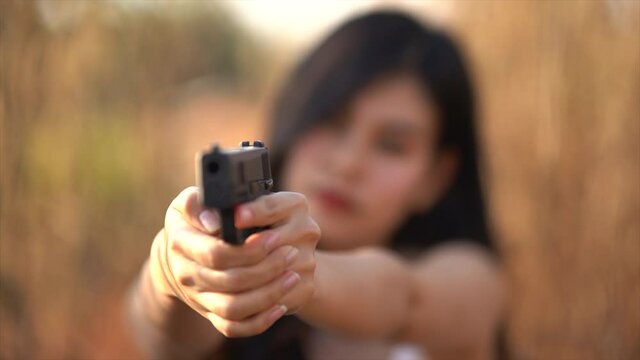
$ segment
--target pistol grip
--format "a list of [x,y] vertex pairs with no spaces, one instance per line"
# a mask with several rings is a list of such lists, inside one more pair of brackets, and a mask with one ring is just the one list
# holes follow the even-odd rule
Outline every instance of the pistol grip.
[[235,221],[234,209],[221,209],[220,214],[222,222],[222,236],[223,240],[231,244],[240,245],[244,243],[247,237],[248,237],[254,233],[267,229],[267,227],[254,227],[246,229],[237,229],[235,226]]
[[233,208],[229,209],[221,209],[220,213],[222,225],[222,236],[223,240],[229,243],[239,245],[243,243],[245,239],[241,239],[238,237],[237,230],[235,227],[235,221],[234,209]]

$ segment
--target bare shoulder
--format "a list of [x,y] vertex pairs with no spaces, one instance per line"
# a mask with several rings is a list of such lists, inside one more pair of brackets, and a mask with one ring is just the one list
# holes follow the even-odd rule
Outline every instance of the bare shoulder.
[[486,337],[494,333],[499,323],[504,303],[505,288],[502,270],[496,258],[490,251],[469,241],[460,240],[446,243],[423,253],[411,262],[412,284],[411,319],[407,325],[403,338],[426,345],[433,350],[440,348],[445,352],[447,348],[483,347],[492,340]]
[[[456,240],[439,246],[422,254],[412,262],[412,280],[419,299],[427,297],[433,301],[438,299],[462,306],[471,307],[475,310],[485,310],[477,307],[484,307],[489,303],[501,303],[504,291],[504,277],[502,269],[495,255],[486,249],[470,241]],[[419,301],[413,304],[417,306],[422,305]]]
[[492,252],[470,240],[460,239],[452,240],[420,254],[414,259],[413,264],[417,269],[427,268],[453,271],[453,268],[457,269],[462,272],[472,270],[492,271],[499,272],[500,268],[497,257]]

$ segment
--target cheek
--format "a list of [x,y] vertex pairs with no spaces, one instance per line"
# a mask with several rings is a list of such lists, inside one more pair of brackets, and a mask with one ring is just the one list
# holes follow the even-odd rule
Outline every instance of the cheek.
[[313,133],[299,139],[291,148],[289,152],[289,157],[285,163],[282,174],[282,188],[291,191],[305,193],[309,183],[309,179],[314,177],[316,172],[321,166],[324,161],[324,155],[328,146],[328,141],[325,136],[319,133],[313,134]]
[[388,164],[376,167],[371,177],[372,180],[367,188],[371,196],[367,196],[369,208],[378,220],[392,231],[412,210],[414,202],[413,200],[418,192],[418,187],[427,186],[427,181],[422,174],[424,172],[419,164],[409,163],[411,164]]

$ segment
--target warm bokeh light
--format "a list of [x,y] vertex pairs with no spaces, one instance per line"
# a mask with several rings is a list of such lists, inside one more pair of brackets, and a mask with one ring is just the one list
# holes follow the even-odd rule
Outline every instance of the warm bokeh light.
[[403,9],[450,31],[466,51],[479,92],[485,189],[489,195],[491,220],[510,285],[510,303],[506,324],[508,353],[515,359],[631,359],[640,356],[640,64],[640,1],[337,1],[319,2],[279,1],[42,1],[0,1],[0,359],[118,359],[139,357],[128,338],[122,312],[123,295],[146,257],[167,205],[180,189],[194,182],[193,154],[215,141],[230,146],[243,139],[264,138],[271,101],[283,77],[303,52],[350,15],[379,7]]

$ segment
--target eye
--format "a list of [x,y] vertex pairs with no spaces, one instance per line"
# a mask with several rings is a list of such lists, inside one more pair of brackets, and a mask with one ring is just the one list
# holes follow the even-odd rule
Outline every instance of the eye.
[[346,117],[344,116],[337,116],[333,118],[326,122],[325,127],[329,130],[336,133],[343,133],[346,131],[348,123]]
[[376,145],[377,149],[383,153],[391,155],[403,155],[408,152],[408,147],[402,140],[394,138],[382,138],[377,141]]

